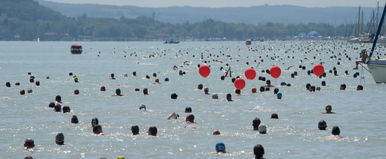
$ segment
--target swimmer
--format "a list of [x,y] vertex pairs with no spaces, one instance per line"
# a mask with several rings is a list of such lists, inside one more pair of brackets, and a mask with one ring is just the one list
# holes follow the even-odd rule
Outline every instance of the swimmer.
[[278,99],[282,99],[282,92],[281,94],[280,92],[276,94],[277,98]]
[[271,85],[271,81],[269,80],[267,80],[266,83],[267,84],[263,87],[269,88],[270,87],[274,87],[274,85]]
[[178,95],[176,93],[172,93],[171,95],[171,99],[177,99]]
[[34,140],[30,138],[27,138],[25,141],[24,145],[24,149],[31,149],[35,147]]
[[195,124],[194,120],[195,118],[193,114],[190,114],[186,117],[185,122],[186,120],[186,124]]
[[55,101],[59,103],[62,103],[62,99],[60,95],[58,95],[55,97]]
[[139,126],[137,125],[135,125],[131,127],[132,135],[139,135]]
[[342,138],[342,136],[340,136],[340,128],[338,126],[334,126],[332,129],[332,133],[331,131],[332,135],[334,135],[335,137]]
[[321,130],[326,130],[327,126],[327,124],[324,120],[320,120],[322,121],[319,121],[318,125],[318,129]]
[[91,122],[91,126],[94,127],[99,124],[99,122],[98,118],[93,118]]
[[170,114],[167,118],[167,120],[174,119],[178,119],[179,117],[180,116],[176,113],[174,112]]
[[138,109],[141,110],[146,111],[146,106],[142,104]]
[[64,145],[64,137],[63,133],[58,133],[56,136],[55,141],[57,145]]
[[116,88],[115,95],[112,96],[124,96],[121,94],[121,90],[118,88],[117,90]]
[[148,95],[148,89],[146,88],[143,89],[143,94],[146,95]]
[[62,111],[64,113],[69,113],[71,111],[69,106],[63,106]]
[[32,156],[27,156],[23,159],[33,159]]
[[228,102],[233,101],[232,98],[232,96],[229,92],[226,96],[226,98]]
[[101,86],[100,89],[100,91],[106,91],[106,87],[105,86]]
[[263,157],[265,153],[264,151],[264,147],[262,145],[258,144],[255,146],[254,145],[254,149],[253,149],[255,157],[254,159],[265,159]]
[[260,134],[266,134],[267,133],[267,129],[265,125],[260,125],[258,129]]
[[253,130],[255,131],[259,130],[259,126],[261,123],[261,122],[260,118],[255,118],[252,122]]
[[209,95],[209,88],[204,88],[204,91],[205,95]]
[[93,128],[93,133],[97,135],[104,135],[102,130],[102,126],[100,125],[95,125]]
[[322,112],[322,114],[335,114],[335,112],[332,112],[332,106],[330,105],[326,105],[325,108],[326,112]]
[[157,136],[157,127],[153,126],[149,127],[148,131],[148,135],[153,136]]
[[73,115],[71,119],[71,123],[76,124],[80,123],[79,122],[79,121],[76,115]]
[[203,88],[203,84],[199,84],[197,87],[197,89],[202,90]]
[[223,142],[220,142],[215,145],[215,149],[217,154],[222,153],[227,153],[225,145]]
[[117,158],[115,159],[125,159],[125,157],[123,156],[117,156]]
[[212,134],[215,135],[221,135],[221,132],[218,130],[214,130]]
[[272,115],[271,113],[271,119],[279,119],[278,114],[277,113],[273,113]]
[[186,107],[185,109],[185,113],[192,113],[192,108],[190,107]]

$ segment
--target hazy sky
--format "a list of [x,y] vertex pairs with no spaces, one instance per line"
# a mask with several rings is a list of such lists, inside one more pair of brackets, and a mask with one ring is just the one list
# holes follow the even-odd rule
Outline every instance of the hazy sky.
[[98,4],[121,5],[131,5],[149,7],[155,7],[178,6],[190,6],[213,7],[224,7],[241,6],[245,6],[266,5],[264,4],[273,5],[283,5],[287,4],[303,6],[310,7],[316,7],[339,6],[362,6],[375,7],[379,1],[381,6],[385,5],[386,0],[48,0],[46,1],[51,1],[69,3],[77,3]]

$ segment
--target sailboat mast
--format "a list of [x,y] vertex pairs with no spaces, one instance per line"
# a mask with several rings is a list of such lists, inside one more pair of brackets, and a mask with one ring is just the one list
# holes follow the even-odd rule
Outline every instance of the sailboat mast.
[[386,11],[386,2],[383,10],[383,13],[379,24],[378,27],[375,37],[374,41],[373,42],[372,48],[369,56],[369,60],[367,61],[370,61],[374,51],[378,38],[379,34],[380,34],[381,30],[383,24]]

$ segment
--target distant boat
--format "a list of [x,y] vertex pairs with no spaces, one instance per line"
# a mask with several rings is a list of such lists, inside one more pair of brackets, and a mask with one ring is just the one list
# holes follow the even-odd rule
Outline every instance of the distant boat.
[[179,41],[171,40],[167,40],[163,43],[166,44],[177,44],[181,42]]
[[251,45],[252,43],[252,41],[253,40],[249,39],[245,41],[246,46],[247,45]]
[[367,65],[372,76],[376,83],[386,83],[386,59],[381,59],[371,60],[375,47],[377,43],[378,38],[381,31],[384,20],[386,9],[386,2],[385,4],[382,16],[376,33],[374,39],[371,51],[369,56],[369,60],[367,61]]
[[75,44],[71,46],[71,53],[74,54],[81,54],[82,52],[82,46],[78,44]]

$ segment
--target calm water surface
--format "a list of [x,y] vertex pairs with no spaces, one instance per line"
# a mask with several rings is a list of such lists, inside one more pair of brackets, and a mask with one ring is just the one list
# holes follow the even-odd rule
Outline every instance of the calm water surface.
[[[253,146],[260,143],[264,146],[267,158],[385,158],[386,142],[386,111],[385,106],[386,88],[385,84],[375,84],[370,74],[363,69],[351,70],[361,50],[371,45],[350,44],[343,41],[267,41],[255,43],[248,48],[243,42],[183,42],[177,45],[165,45],[160,42],[77,42],[83,45],[85,52],[81,55],[71,55],[68,48],[75,42],[0,42],[0,157],[7,159],[22,158],[29,155],[38,158],[74,159],[85,158],[95,159],[105,157],[112,159],[119,155],[129,158],[152,158],[156,159],[175,158],[193,159],[202,158],[253,158]],[[272,91],[252,94],[250,88],[264,85],[264,81],[254,80],[247,80],[247,85],[240,97],[234,94],[234,88],[230,78],[220,80],[222,66],[226,68],[225,63],[232,65],[233,76],[243,76],[243,71],[250,66],[259,71],[257,75],[266,77],[283,92],[283,100],[277,100]],[[63,104],[71,107],[71,113],[56,113],[47,105],[54,100],[56,95],[62,95]],[[307,75],[307,71],[315,64],[323,61],[328,76],[323,79]],[[262,135],[252,130],[251,124],[254,117],[259,117],[268,128],[268,134]],[[212,72],[208,78],[201,78],[197,72],[197,64],[202,64],[205,59],[210,62]],[[105,134],[104,136],[93,136],[90,122],[93,117],[98,118]],[[273,64],[282,67],[281,78],[273,79],[261,70],[269,69]],[[186,125],[183,120],[187,115],[183,112],[186,106],[192,107],[197,124],[193,125]],[[332,126],[339,126],[344,139],[334,140],[325,140],[330,134]],[[213,155],[214,145],[218,142],[224,142],[230,154]],[[328,84],[319,91],[312,93],[305,90],[306,82],[320,87],[322,79]],[[221,99],[215,100],[195,88],[201,83],[209,89],[210,94],[217,93]],[[33,151],[24,151],[23,146],[25,138],[34,138],[36,146]],[[55,144],[55,136],[59,131],[65,134],[65,145],[59,146]],[[158,126],[158,137],[147,137],[146,132],[149,126]],[[327,120],[328,131],[316,131],[318,120]],[[336,114],[330,115],[321,114],[326,104],[331,104]],[[133,125],[138,125],[142,135],[133,137],[129,128]],[[145,76],[156,72],[162,83],[158,85],[154,84],[155,77],[146,80]],[[29,81],[28,71],[42,84],[38,87]],[[177,112],[181,118],[176,120],[165,120],[171,112]],[[149,95],[145,96],[140,92],[135,92],[134,88],[149,88]],[[173,68],[174,64],[187,73],[180,77]],[[78,116],[80,123],[76,125],[69,123],[73,114]],[[20,89],[33,89],[33,94],[19,95]],[[121,88],[123,97],[113,97],[116,88]],[[225,99],[226,93],[232,93],[234,101],[229,103]],[[271,113],[278,113],[280,120],[269,120]],[[143,103],[147,106],[148,112],[139,111],[138,107]],[[327,72],[336,66],[339,77]],[[214,129],[219,129],[223,135],[217,136],[211,135]],[[74,73],[79,79],[79,83],[73,82],[70,72]],[[177,100],[170,99],[170,94],[175,92],[179,95]],[[347,84],[347,90],[339,91],[339,84]],[[358,84],[364,85],[364,91],[355,91]],[[102,85],[107,87],[106,93],[98,91]],[[281,82],[291,83],[291,87],[280,86]],[[117,80],[110,80],[110,73],[115,73]],[[290,74],[296,70],[299,76],[291,78]],[[75,89],[80,89],[80,95],[72,94]],[[359,72],[361,77],[353,78],[354,72]],[[6,81],[12,83],[11,89],[5,86]],[[299,69],[299,65],[307,66],[306,70]],[[132,76],[133,71],[137,71],[137,77]],[[15,86],[14,82],[20,82],[21,86]],[[186,60],[192,65],[183,65]],[[384,53],[385,49],[381,47],[380,52]],[[345,54],[353,59],[350,62]],[[309,58],[300,63],[304,57]],[[348,69],[349,75],[343,73]],[[163,81],[167,77],[169,82]],[[200,59],[202,53],[204,60]],[[337,58],[331,59],[335,54]]]

